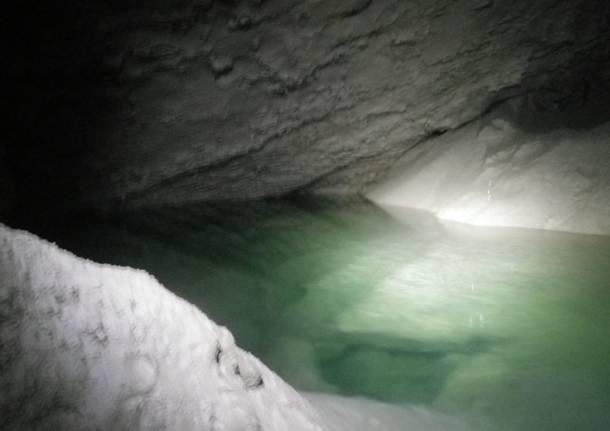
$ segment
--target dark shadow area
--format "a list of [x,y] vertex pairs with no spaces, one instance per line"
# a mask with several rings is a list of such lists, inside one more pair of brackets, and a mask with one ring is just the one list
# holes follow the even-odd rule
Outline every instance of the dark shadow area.
[[[544,133],[560,128],[577,129],[590,129],[610,120],[610,29],[610,12],[607,1],[599,0],[590,1],[577,5],[573,2],[546,0],[546,17],[557,16],[554,20],[547,21],[541,16],[537,27],[524,32],[519,43],[530,47],[531,51],[528,61],[528,66],[519,85],[506,87],[493,96],[489,101],[487,110],[481,116],[490,115],[507,119],[523,130],[535,133]],[[514,5],[489,3],[491,7],[481,15],[485,18],[479,25],[485,30],[498,21],[502,22],[501,26],[521,25],[517,22],[513,22],[514,16],[520,9]],[[558,22],[570,22],[569,26],[562,27]],[[530,9],[534,4],[519,6]],[[497,20],[498,15],[504,15],[504,20]],[[505,49],[510,50],[515,47],[507,45]],[[576,50],[579,45],[585,49]]]
[[431,404],[437,399],[447,384],[447,380],[464,359],[487,353],[506,342],[500,338],[482,337],[474,336],[466,340],[453,343],[427,343],[420,340],[412,340],[380,334],[351,334],[340,344],[344,347],[337,353],[327,356],[321,350],[319,360],[319,367],[325,379],[343,390],[346,394],[354,396],[365,394],[373,398],[392,402],[399,401],[421,404]]
[[112,95],[107,91],[107,83],[114,78],[108,66],[103,63],[102,53],[109,42],[101,29],[104,16],[96,14],[99,9],[95,2],[65,2],[52,0],[48,2],[20,2],[10,7],[4,21],[13,55],[6,63],[9,124],[8,137],[4,139],[6,163],[14,184],[14,219],[39,218],[41,208],[48,214],[60,212],[68,202],[76,198],[90,177],[82,162],[95,157],[103,149],[106,133],[109,128],[116,127],[113,117],[115,108]]

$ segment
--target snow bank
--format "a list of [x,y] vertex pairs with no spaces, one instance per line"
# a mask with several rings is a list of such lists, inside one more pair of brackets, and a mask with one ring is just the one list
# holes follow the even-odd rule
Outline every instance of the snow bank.
[[464,429],[441,415],[436,416],[425,410],[401,408],[368,401],[310,394],[314,406],[251,355],[237,348],[229,331],[216,325],[192,305],[174,295],[144,271],[99,264],[81,259],[26,232],[12,230],[0,224],[0,409],[0,428],[18,430],[128,430],[289,431],[312,430],[343,431],[453,430]]
[[579,130],[562,128],[541,132],[521,130],[506,120],[495,118],[483,127],[476,122],[460,130],[446,134],[414,151],[410,152],[396,164],[385,180],[371,189],[367,196],[378,205],[389,207],[405,207],[429,211],[441,219],[478,225],[522,227],[610,235],[610,122],[588,130]]
[[10,230],[0,226],[0,311],[2,352],[0,358],[1,384],[0,405],[2,429],[154,430],[322,430],[320,417],[304,399],[251,355],[237,348],[230,333],[224,328],[217,326],[196,308],[167,291],[153,277],[142,271],[96,264],[79,258],[29,234]]

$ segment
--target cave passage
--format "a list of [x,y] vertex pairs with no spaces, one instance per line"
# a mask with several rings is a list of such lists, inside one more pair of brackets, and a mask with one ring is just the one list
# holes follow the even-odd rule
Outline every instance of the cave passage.
[[297,389],[361,396],[398,404],[424,405],[462,417],[478,429],[503,430],[607,430],[610,426],[610,339],[606,330],[610,325],[610,237],[514,229],[450,227],[431,222],[401,223],[367,202],[332,203],[313,200],[287,200],[241,204],[205,205],[145,211],[93,222],[89,219],[73,220],[43,235],[81,256],[103,262],[143,268],[234,333],[238,343],[260,358]]

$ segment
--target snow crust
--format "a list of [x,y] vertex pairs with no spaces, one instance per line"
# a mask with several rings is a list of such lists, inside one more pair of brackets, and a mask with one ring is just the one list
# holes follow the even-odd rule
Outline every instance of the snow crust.
[[0,313],[3,322],[0,337],[2,342],[0,407],[4,429],[157,430],[322,430],[321,419],[310,404],[250,354],[239,349],[228,330],[215,324],[192,305],[174,295],[143,271],[98,264],[81,259],[29,234],[0,227]]
[[395,213],[394,209],[402,207],[428,211],[440,219],[476,225],[518,227],[610,235],[610,122],[587,130],[560,128],[542,132],[522,130],[502,118],[495,118],[482,126],[477,122],[455,132],[448,133],[417,150],[410,152],[397,163],[386,179],[369,190],[368,198]]
[[464,429],[449,418],[419,408],[404,408],[363,400],[316,394],[300,395],[253,356],[237,347],[230,332],[214,323],[195,307],[171,293],[144,271],[95,263],[80,258],[26,232],[13,230],[0,224],[0,405],[0,429],[28,430],[134,430],[285,431],[318,430],[338,431],[459,430]]

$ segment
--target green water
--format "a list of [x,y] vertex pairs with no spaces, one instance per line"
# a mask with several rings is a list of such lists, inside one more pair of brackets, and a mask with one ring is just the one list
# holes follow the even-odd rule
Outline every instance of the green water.
[[288,382],[301,389],[363,396],[395,403],[421,404],[465,418],[477,429],[525,431],[534,430],[610,430],[610,238],[508,229],[451,229],[435,225],[411,225],[396,221],[375,206],[365,203],[277,202],[210,207],[202,206],[137,213],[119,219],[69,225],[64,231],[49,231],[45,235],[78,254],[100,261],[145,268],[176,293],[197,305],[213,319],[231,329],[239,345],[257,355]]

